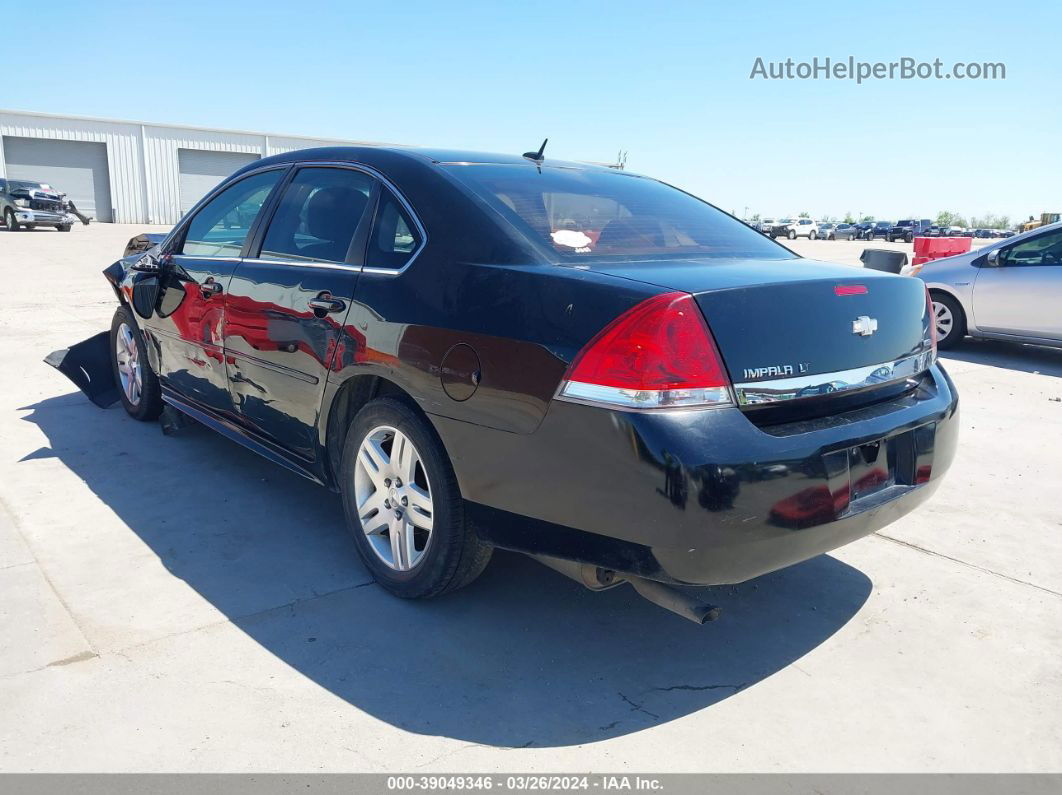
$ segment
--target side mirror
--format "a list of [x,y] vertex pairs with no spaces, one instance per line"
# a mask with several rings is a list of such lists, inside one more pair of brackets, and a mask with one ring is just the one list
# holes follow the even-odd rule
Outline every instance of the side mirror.
[[986,261],[989,266],[996,267],[1000,266],[1000,249],[994,249],[988,253]]

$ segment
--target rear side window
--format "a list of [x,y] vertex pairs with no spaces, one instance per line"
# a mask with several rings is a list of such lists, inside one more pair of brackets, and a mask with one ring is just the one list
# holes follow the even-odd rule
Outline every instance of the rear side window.
[[181,254],[206,258],[239,257],[244,244],[259,212],[283,174],[284,169],[276,169],[257,174],[240,180],[222,191],[196,213],[188,226]]
[[562,260],[581,261],[599,258],[720,257],[791,258],[796,256],[739,221],[691,195],[657,181],[616,171],[530,165],[456,165],[447,166],[451,174],[499,211],[527,236],[541,243]]
[[397,198],[388,190],[384,190],[381,194],[379,205],[371,234],[366,261],[366,266],[393,269],[399,269],[407,265],[422,244],[422,237],[415,223]]
[[308,167],[300,169],[286,188],[265,236],[260,255],[261,259],[338,263],[345,262],[356,230],[367,206],[374,180],[365,173],[349,169]]

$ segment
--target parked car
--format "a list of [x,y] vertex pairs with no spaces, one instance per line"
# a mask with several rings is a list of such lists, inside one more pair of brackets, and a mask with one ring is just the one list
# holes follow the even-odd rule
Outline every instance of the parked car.
[[[495,546],[527,552],[597,589],[627,580],[643,595],[700,622],[713,616],[704,603],[668,585],[734,583],[804,560],[879,529],[931,496],[952,461],[958,429],[956,392],[936,357],[926,290],[918,280],[802,259],[698,198],[649,178],[600,167],[525,157],[382,147],[335,147],[277,154],[240,169],[197,204],[159,245],[121,259],[104,270],[118,303],[110,330],[48,358],[102,405],[118,398],[131,418],[176,426],[185,415],[341,495],[356,548],[379,586],[401,597],[429,597],[466,585],[484,569]],[[258,208],[245,227],[225,225],[247,205]],[[191,474],[167,468],[170,481]],[[750,334],[749,318],[764,326]]]
[[817,230],[817,237],[826,239],[830,239],[834,229],[836,228],[836,224],[828,222],[826,223],[819,223]]
[[807,218],[799,218],[789,225],[789,230],[787,236],[790,240],[799,237],[804,237],[814,241],[819,235],[817,223],[811,219]]
[[22,225],[31,230],[39,226],[51,226],[62,232],[69,232],[73,224],[77,220],[65,195],[45,183],[31,181],[10,179],[0,179],[0,216],[8,231],[18,231]]
[[773,219],[764,219],[758,223],[758,231],[769,236],[771,234],[773,227],[777,222]]
[[791,226],[795,223],[795,219],[789,218],[784,218],[773,223],[770,228],[769,236],[773,238],[781,237],[788,238],[791,230]]
[[998,233],[997,237],[1002,238],[1009,238],[1014,237],[1017,233],[1013,230],[1007,229],[1002,230],[998,230]]
[[829,240],[843,239],[848,240],[856,239],[858,235],[857,225],[846,223],[840,223],[835,225],[828,236]]
[[925,282],[932,298],[938,344],[942,348],[951,348],[967,336],[1023,342],[1062,347],[1062,249],[1062,223],[1038,228],[1009,239],[991,243],[966,253],[906,268],[904,273],[917,276]]
[[855,225],[856,231],[856,235],[855,239],[865,239],[869,230],[874,226],[874,222],[860,222]]
[[890,221],[878,221],[867,227],[862,238],[872,241],[878,237],[888,238],[891,229],[893,225]]
[[907,219],[898,221],[895,225],[891,226],[886,237],[889,243],[901,240],[908,243],[912,242],[914,237],[923,236],[932,227],[932,222],[928,219]]
[[982,228],[979,228],[974,231],[973,237],[977,238],[981,238],[985,239],[993,237],[993,232],[994,230]]

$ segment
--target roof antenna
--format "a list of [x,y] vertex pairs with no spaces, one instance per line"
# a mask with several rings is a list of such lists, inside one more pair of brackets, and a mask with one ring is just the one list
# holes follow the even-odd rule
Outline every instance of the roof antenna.
[[537,152],[525,152],[522,156],[537,163],[541,163],[544,159],[544,151],[549,139],[546,138]]

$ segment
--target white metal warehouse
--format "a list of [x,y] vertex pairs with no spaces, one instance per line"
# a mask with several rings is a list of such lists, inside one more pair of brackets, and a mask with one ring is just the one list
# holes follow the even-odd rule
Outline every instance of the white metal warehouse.
[[302,148],[359,142],[262,133],[5,110],[0,109],[0,177],[43,181],[68,194],[81,212],[103,222],[172,224],[213,186],[242,165],[262,157]]

